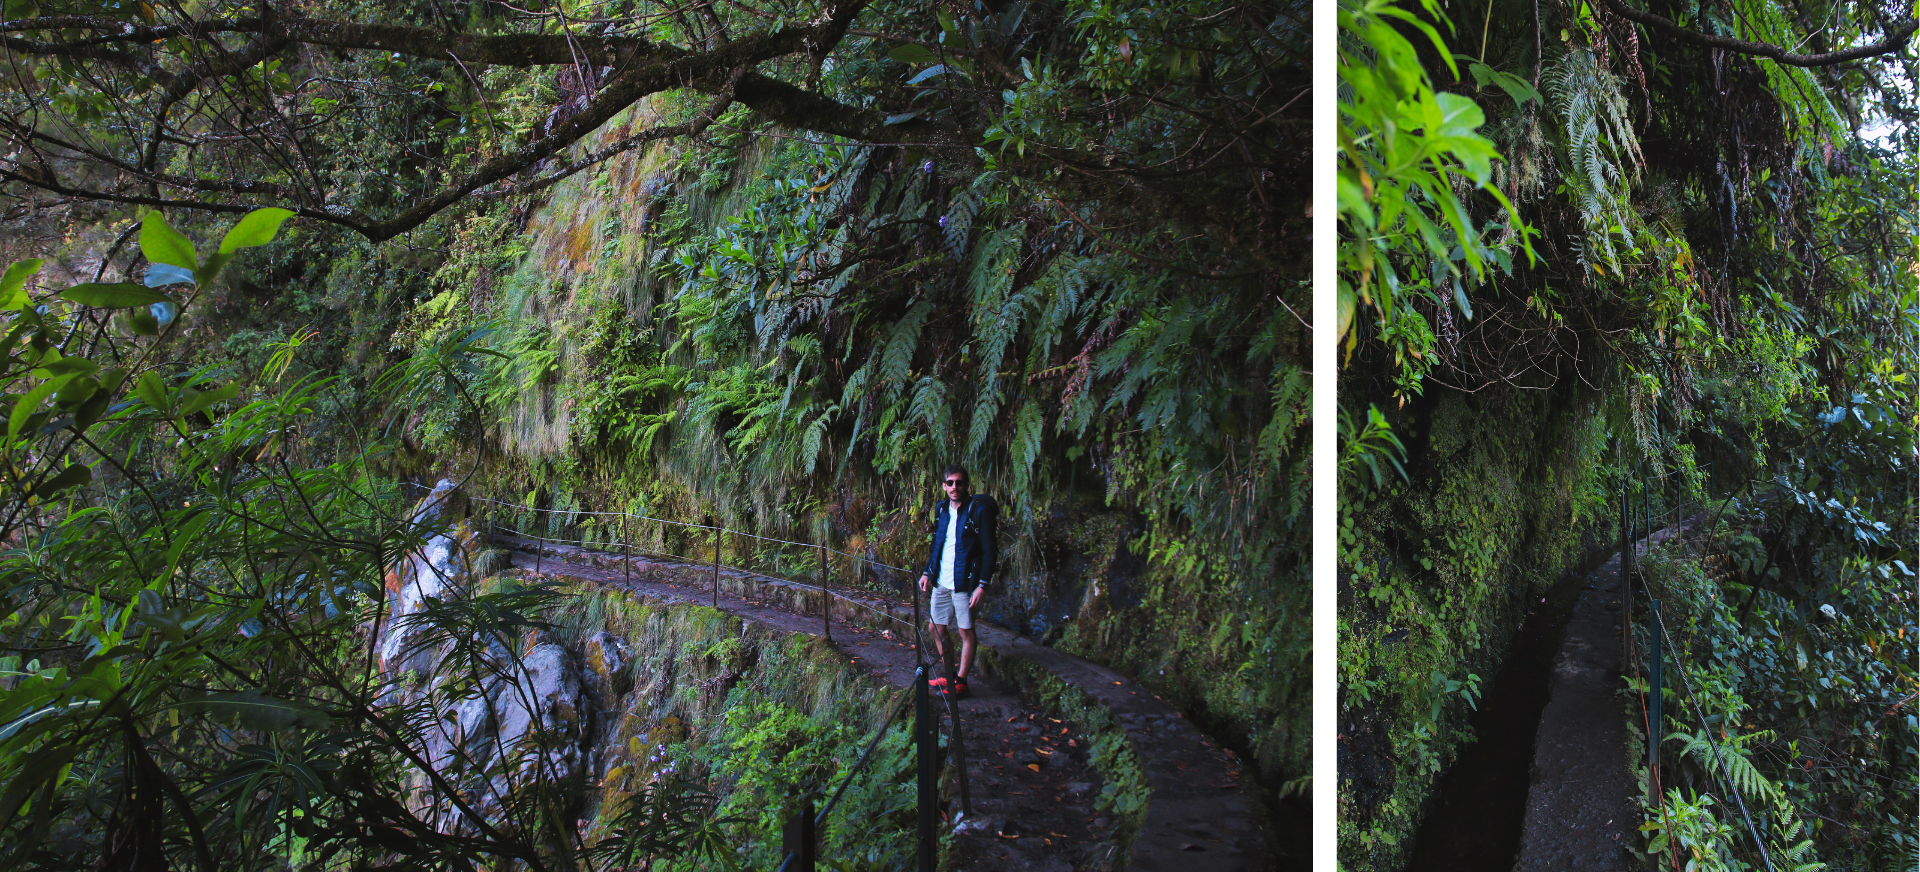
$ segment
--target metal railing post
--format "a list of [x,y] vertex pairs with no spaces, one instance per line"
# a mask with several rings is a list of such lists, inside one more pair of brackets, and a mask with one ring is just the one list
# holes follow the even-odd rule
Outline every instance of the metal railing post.
[[621,515],[620,528],[620,537],[622,541],[623,569],[624,582],[630,585],[632,580],[632,556],[630,516],[623,511]]
[[[535,571],[536,575],[540,573],[541,569],[542,556],[541,547],[542,537],[536,533],[533,545],[536,556],[536,562]],[[535,517],[541,519],[541,529],[544,533],[547,520],[540,513],[539,509],[533,509],[532,511]]]
[[966,769],[966,758],[963,744],[959,712],[959,704],[952,690],[954,681],[950,678],[948,682],[948,692],[945,697],[947,702],[950,744],[953,757],[962,816],[971,818],[972,814],[969,786]]
[[918,838],[917,865],[918,872],[934,872],[936,864],[936,848],[937,796],[933,715],[928,692],[928,666],[920,665],[916,670],[914,679],[915,721],[915,738],[917,765]]
[[1642,513],[1646,527],[1645,537],[1649,539],[1648,547],[1650,552],[1652,545],[1650,539],[1654,531],[1654,519],[1651,513],[1651,484],[1643,481],[1642,486]]
[[722,532],[718,524],[709,517],[710,525],[714,531],[713,579],[713,605],[717,610],[720,579],[720,568],[722,541]]
[[917,593],[913,593],[916,583],[909,581],[909,595],[912,601],[913,615],[912,626],[916,665],[923,664],[925,660],[922,644],[922,637],[920,603]]
[[832,642],[831,629],[831,615],[833,595],[828,588],[829,575],[827,550],[825,544],[821,544],[819,548],[820,568],[820,586],[822,591],[823,607],[823,624],[826,641]]
[[783,851],[794,855],[792,861],[782,867],[792,872],[815,872],[817,839],[812,797],[802,799],[800,810],[786,822],[783,833]]
[[1622,579],[1630,584],[1632,566],[1632,543],[1629,490],[1627,482],[1623,480],[1622,495],[1620,506],[1620,551]]
[[1649,773],[1657,795],[1660,791],[1661,733],[1662,729],[1661,696],[1663,645],[1661,626],[1661,599],[1650,599],[1649,646],[1649,659],[1648,744]]

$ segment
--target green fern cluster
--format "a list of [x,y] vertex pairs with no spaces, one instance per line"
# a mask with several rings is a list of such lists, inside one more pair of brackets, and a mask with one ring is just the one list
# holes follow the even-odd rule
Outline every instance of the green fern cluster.
[[1570,49],[1542,78],[1550,104],[1561,117],[1563,141],[1560,152],[1568,163],[1561,173],[1586,233],[1577,255],[1579,262],[1592,268],[1604,263],[1617,274],[1622,272],[1620,247],[1630,246],[1638,226],[1638,216],[1629,205],[1632,185],[1643,162],[1637,138],[1632,128],[1631,112],[1618,77],[1603,66],[1592,48]]

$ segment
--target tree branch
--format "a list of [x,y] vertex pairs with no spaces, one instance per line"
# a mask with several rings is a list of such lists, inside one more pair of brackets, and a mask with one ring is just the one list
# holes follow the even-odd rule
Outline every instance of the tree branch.
[[[671,61],[646,65],[620,73],[579,112],[566,119],[544,137],[522,149],[491,159],[460,181],[420,201],[391,218],[370,224],[363,232],[373,242],[385,241],[418,225],[482,187],[501,180],[547,158],[609,121],[612,117],[645,96],[679,86],[711,91],[726,87],[722,74],[808,47],[832,27],[825,28],[789,28],[732,42],[708,52],[694,54],[681,52]],[[853,0],[842,8],[858,8],[863,0]]]
[[489,200],[534,193],[551,186],[580,171],[644,144],[671,138],[699,136],[733,103],[733,89],[744,74],[744,68],[735,71],[719,98],[701,115],[683,124],[651,128],[642,132],[626,136],[614,144],[571,162],[552,173],[527,184],[473,196],[477,200]]
[[1830,66],[1850,61],[1899,51],[1907,45],[1920,23],[1910,20],[1896,27],[1879,42],[1851,49],[1812,55],[1794,54],[1774,45],[1705,34],[1687,29],[1660,15],[1626,6],[1619,0],[1600,0],[1609,10],[1623,17],[1691,44],[1772,59],[1779,63],[1802,67]]

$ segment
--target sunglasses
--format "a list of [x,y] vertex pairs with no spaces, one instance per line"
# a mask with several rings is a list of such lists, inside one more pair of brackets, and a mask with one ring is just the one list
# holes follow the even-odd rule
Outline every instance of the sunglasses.
[[962,479],[950,479],[942,482],[943,486],[951,487],[964,486],[967,482]]

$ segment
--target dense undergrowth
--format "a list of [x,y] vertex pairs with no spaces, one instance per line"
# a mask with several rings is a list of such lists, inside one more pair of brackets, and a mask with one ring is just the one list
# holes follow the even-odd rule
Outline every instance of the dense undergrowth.
[[[451,869],[472,861],[558,867],[606,862],[572,827],[579,792],[533,778],[516,804],[406,819],[418,734],[366,732],[386,699],[377,680],[338,693],[302,690],[359,648],[388,561],[433,532],[406,521],[415,493],[395,485],[453,477],[476,493],[553,513],[486,512],[484,521],[710,557],[711,540],[658,527],[614,528],[578,510],[625,510],[835,547],[900,567],[919,563],[934,470],[959,459],[1006,509],[1004,585],[988,603],[991,618],[1135,674],[1253,762],[1274,788],[1299,789],[1306,773],[1305,400],[1304,3],[1186,4],[1173,16],[1077,0],[1057,3],[873,4],[825,57],[786,53],[755,70],[893,119],[873,136],[841,136],[693,88],[656,93],[507,182],[449,206],[400,236],[358,234],[334,218],[405,210],[451,178],[560,129],[606,81],[580,60],[540,66],[194,30],[117,54],[20,60],[39,86],[0,96],[19,129],[77,133],[87,146],[29,145],[44,174],[10,157],[0,195],[35,219],[4,227],[6,252],[48,261],[7,307],[38,336],[15,372],[15,499],[41,527],[8,533],[31,612],[9,619],[16,683],[63,695],[94,693],[77,670],[120,670],[156,654],[115,646],[146,610],[191,621],[218,644],[146,707],[83,723],[75,771],[34,766],[61,743],[37,709],[9,735],[7,849],[47,867],[125,856],[200,868],[276,867],[357,857]],[[788,10],[737,4],[691,19],[648,3],[606,3],[585,21],[571,7],[309,2],[277,12],[438,31],[710,44],[785,22]],[[206,210],[249,208],[267,191],[300,212],[276,241],[200,278],[139,234],[152,203],[191,238],[214,239],[228,226]],[[717,753],[688,763],[713,784],[662,782],[652,799],[699,809],[713,788],[785,803],[829,763],[804,755],[753,771],[727,769]],[[42,451],[80,397],[51,394],[84,373],[44,369],[77,335],[118,382],[100,384],[117,441]],[[153,538],[166,543],[212,499],[247,560],[211,550],[146,606]],[[445,614],[509,639],[546,619],[549,594],[503,588]],[[712,751],[766,723],[786,727],[750,740],[783,751],[845,738],[789,708],[760,710]],[[168,695],[250,693],[282,699],[296,718],[239,723],[217,706],[188,718]],[[802,576],[814,571],[813,553],[728,538],[725,558]],[[54,291],[88,279],[154,286],[154,299],[54,301]],[[252,58],[245,67],[201,66],[182,96],[152,82],[211,53]],[[175,23],[252,13],[245,2],[150,12]],[[885,587],[902,579],[836,557],[835,581]],[[45,565],[65,547],[96,557],[47,591]],[[668,831],[659,855],[701,850],[710,827]],[[109,38],[152,22],[131,12],[92,10]],[[462,667],[514,676],[513,660],[478,648]],[[694,134],[623,147],[648,125],[685,123]],[[327,744],[311,711],[353,724],[353,742]],[[98,472],[28,488],[56,460]],[[271,654],[288,637],[320,646],[297,663]],[[227,812],[226,788],[266,801],[256,812]],[[257,628],[258,608],[290,615],[277,636]],[[281,781],[228,781],[242,763]],[[179,784],[195,814],[154,795]],[[46,182],[83,192],[42,202]],[[451,781],[426,798],[458,803]]]
[[[1895,33],[1910,11],[1821,3],[1649,4],[1677,28],[1635,23],[1605,4],[1499,3],[1448,24],[1436,4],[1341,4],[1342,264],[1341,863],[1350,868],[1399,869],[1436,779],[1465,740],[1478,679],[1491,674],[1535,594],[1593,545],[1616,540],[1622,498],[1654,518],[1680,505],[1730,499],[1723,551],[1741,555],[1732,574],[1686,587],[1703,605],[1691,653],[1712,655],[1699,680],[1722,691],[1721,716],[1746,706],[1751,732],[1722,738],[1763,748],[1756,802],[1789,793],[1822,810],[1793,841],[1783,829],[1765,833],[1776,867],[1905,868],[1913,822],[1881,810],[1911,798],[1911,634],[1915,506],[1915,287],[1912,95],[1889,83],[1915,72],[1910,55],[1798,67],[1702,47],[1688,33],[1726,34],[1764,21],[1762,39],[1825,51]],[[1653,834],[1633,840],[1715,869],[1764,866],[1726,791],[1709,800],[1697,769],[1664,801],[1646,798],[1648,821],[1685,820],[1687,847]],[[1850,672],[1844,683],[1880,682],[1880,692],[1810,690],[1828,676],[1816,665],[1777,670],[1796,644]],[[1793,741],[1853,749],[1820,775],[1787,773]],[[1675,735],[1667,746],[1693,760],[1706,748]]]
[[[779,865],[782,829],[802,798],[814,798],[817,808],[845,781],[862,751],[900,700],[899,692],[850,669],[830,647],[809,636],[771,631],[701,606],[653,604],[619,591],[581,588],[549,615],[553,636],[578,650],[589,650],[587,639],[613,637],[630,659],[598,673],[603,718],[594,730],[602,778],[587,805],[588,829],[599,836],[621,833],[633,796],[651,785],[680,778],[711,787],[718,800],[709,813],[722,823],[718,836],[736,869]],[[821,828],[821,855],[852,869],[896,869],[913,863],[914,759],[906,722],[896,719]],[[705,868],[715,857],[666,858],[657,868]]]
[[[1916,842],[1908,801],[1916,789],[1916,717],[1913,707],[1915,632],[1920,631],[1913,590],[1899,563],[1857,563],[1842,572],[1852,576],[1815,599],[1784,595],[1758,536],[1772,513],[1732,510],[1713,529],[1653,554],[1643,565],[1646,589],[1661,599],[1670,662],[1685,675],[1666,678],[1662,782],[1667,802],[1645,804],[1646,854],[1678,854],[1705,869],[1762,869],[1751,838],[1758,833],[1779,869],[1802,869],[1820,861],[1835,869],[1899,869],[1911,864]],[[1653,627],[1643,599],[1635,632],[1643,651]],[[1651,795],[1644,751],[1636,762],[1643,792]]]

